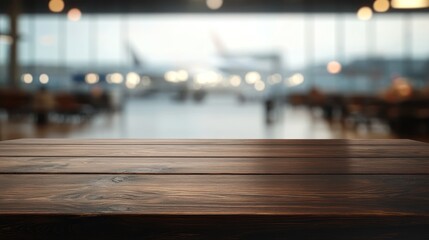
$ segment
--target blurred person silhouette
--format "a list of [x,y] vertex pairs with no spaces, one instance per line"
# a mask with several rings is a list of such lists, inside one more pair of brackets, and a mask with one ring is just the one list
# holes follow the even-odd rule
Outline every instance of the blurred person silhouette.
[[92,105],[97,111],[101,109],[106,105],[107,105],[107,100],[103,97],[105,97],[105,93],[102,87],[98,85],[95,85],[95,86],[91,88],[90,93],[91,99],[91,103]]
[[269,125],[273,124],[278,118],[279,113],[277,112],[279,107],[278,105],[280,96],[279,97],[280,92],[277,92],[278,88],[269,88],[268,90],[264,92],[264,102],[265,118],[265,122],[268,126]]
[[52,93],[49,92],[45,86],[43,86],[39,88],[34,97],[34,105],[35,119],[37,124],[40,125],[44,125],[48,123],[48,118],[49,112],[53,110],[55,106],[55,99]]
[[272,97],[268,97],[264,100],[265,116],[265,121],[267,125],[274,123],[274,119],[275,101]]

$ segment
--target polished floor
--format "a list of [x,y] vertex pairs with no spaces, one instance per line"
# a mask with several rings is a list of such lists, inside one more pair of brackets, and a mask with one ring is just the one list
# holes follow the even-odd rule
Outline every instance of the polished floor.
[[27,117],[10,120],[5,113],[0,113],[0,140],[23,138],[198,138],[229,139],[227,138],[253,138],[257,139],[270,138],[300,139],[363,138],[395,138],[389,132],[387,127],[377,123],[370,130],[365,126],[359,126],[353,129],[341,127],[339,123],[326,123],[318,112],[311,112],[305,108],[294,108],[286,106],[281,107],[277,114],[276,121],[272,124],[266,124],[263,105],[259,102],[253,102],[239,103],[235,97],[229,96],[208,96],[203,102],[199,103],[193,101],[177,102],[167,97],[159,97],[147,99],[137,98],[132,98],[127,101],[122,112],[110,114],[105,113],[97,115],[93,118],[83,122],[78,119],[71,119],[65,123],[54,120],[51,124],[41,127],[34,124],[32,118]]

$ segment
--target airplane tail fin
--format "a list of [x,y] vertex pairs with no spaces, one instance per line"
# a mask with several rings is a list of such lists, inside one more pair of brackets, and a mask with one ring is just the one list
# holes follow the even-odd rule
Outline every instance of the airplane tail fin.
[[129,41],[128,43],[127,41],[126,46],[127,52],[130,56],[132,61],[133,66],[137,67],[142,65],[143,63],[139,56]]
[[220,56],[226,56],[227,54],[227,50],[224,44],[217,33],[213,31],[211,33],[211,37],[214,45],[217,51]]

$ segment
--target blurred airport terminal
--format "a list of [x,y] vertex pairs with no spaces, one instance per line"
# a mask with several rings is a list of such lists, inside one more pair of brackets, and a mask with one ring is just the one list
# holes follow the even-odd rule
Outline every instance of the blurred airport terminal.
[[0,140],[33,137],[102,138],[405,138],[429,141],[429,0],[169,0],[149,1],[127,0],[0,0]]

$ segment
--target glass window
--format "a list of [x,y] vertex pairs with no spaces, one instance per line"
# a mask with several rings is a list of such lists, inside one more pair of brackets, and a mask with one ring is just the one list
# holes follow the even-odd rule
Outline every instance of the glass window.
[[404,53],[404,43],[403,38],[404,30],[404,23],[402,15],[395,14],[393,15],[384,15],[376,16],[375,21],[375,44],[375,51],[378,56],[386,58],[399,58],[403,57]]
[[20,36],[19,47],[19,61],[21,65],[28,65],[34,63],[35,53],[37,46],[36,48],[35,34],[34,30],[35,25],[33,20],[33,16],[29,15],[22,15],[19,20],[19,28]]
[[[20,35],[19,54],[21,65],[45,65],[55,67],[66,66],[67,74],[71,76],[71,69],[82,69],[86,71],[97,66],[118,66],[117,72],[121,70],[119,66],[131,66],[133,57],[137,57],[146,62],[150,68],[152,63],[157,66],[163,64],[169,66],[190,64],[205,65],[215,68],[223,63],[222,53],[244,55],[278,53],[282,58],[285,76],[300,71],[310,76],[312,72],[324,74],[327,80],[320,79],[324,86],[337,85],[329,80],[338,77],[327,74],[326,66],[329,61],[338,60],[344,67],[353,63],[354,71],[365,72],[365,61],[372,56],[390,60],[396,60],[399,67],[392,67],[400,72],[402,59],[407,56],[425,60],[429,54],[429,39],[428,16],[423,14],[406,15],[402,14],[376,14],[370,21],[359,21],[354,14],[218,14],[214,15],[194,14],[186,14],[98,15],[84,14],[78,22],[69,21],[65,15],[49,14],[41,15],[21,15],[19,23]],[[5,69],[7,62],[7,54],[8,44],[4,41],[0,41],[0,67]],[[8,20],[6,15],[0,15],[0,32],[8,33]],[[248,72],[255,66],[254,61],[240,61],[227,62],[246,67]],[[313,63],[319,66],[316,70],[310,67]],[[2,75],[6,74],[7,70],[2,70]]]
[[0,14],[0,30],[1,30],[3,34],[4,33],[9,31],[9,20],[7,16],[8,15],[2,14]]
[[412,43],[412,56],[419,59],[423,58],[427,58],[429,55],[429,17],[426,15],[421,14],[417,14],[412,16],[412,23],[411,28],[412,37],[411,35]]
[[335,15],[316,15],[314,23],[314,39],[315,53],[314,57],[317,64],[325,65],[328,62],[337,58],[336,53],[336,28]]
[[35,36],[33,39],[35,42],[35,57],[36,61],[40,64],[47,64],[56,65],[59,60],[59,46],[60,48],[59,39],[60,41],[59,34],[60,26],[58,16],[39,16],[34,19],[34,32]]
[[306,17],[301,14],[285,14],[280,16],[274,23],[276,27],[274,31],[274,50],[281,51],[283,55],[283,59],[286,71],[300,71],[310,62],[306,55],[305,48],[305,25]]
[[344,47],[346,62],[350,62],[357,59],[362,59],[366,57],[368,53],[367,32],[368,25],[371,24],[370,22],[362,21],[356,18],[356,15],[350,14],[344,17]]
[[68,65],[81,66],[85,66],[89,64],[93,64],[95,58],[90,56],[90,41],[94,41],[90,36],[91,29],[91,23],[94,19],[90,16],[84,14],[80,20],[76,22],[72,21],[68,21],[64,24],[66,29],[65,33],[66,59]]
[[123,33],[126,33],[122,27],[124,26],[124,17],[117,15],[103,15],[97,17],[96,32],[96,44],[91,43],[92,46],[96,48],[96,63],[99,65],[107,64],[108,65],[120,65],[124,63],[126,49],[128,48],[129,40]]
[[7,57],[8,47],[10,43],[6,36],[4,36],[5,33],[6,35],[9,31],[9,24],[8,17],[5,15],[0,14],[0,34],[4,34],[0,37],[0,85],[4,84],[6,82],[7,66]]

